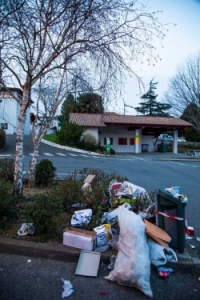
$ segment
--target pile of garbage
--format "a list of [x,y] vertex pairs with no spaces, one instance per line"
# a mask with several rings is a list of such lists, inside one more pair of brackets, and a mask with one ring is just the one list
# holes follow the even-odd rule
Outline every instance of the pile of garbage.
[[[171,238],[164,230],[155,225],[155,203],[152,202],[146,190],[127,181],[119,182],[112,180],[109,185],[108,189],[110,194],[110,208],[108,212],[104,212],[101,219],[101,224],[90,231],[83,228],[90,223],[92,218],[92,208],[88,208],[74,211],[71,220],[71,227],[63,231],[63,245],[69,246],[88,251],[92,253],[100,253],[111,248],[116,250],[116,255],[111,255],[109,267],[110,273],[105,279],[124,285],[130,286],[140,290],[149,297],[154,297],[150,285],[150,264],[156,265],[159,277],[166,277],[175,270],[163,267],[168,261],[175,262],[177,261],[176,253],[169,246]],[[132,210],[138,199],[149,199],[149,206],[144,210],[136,213]],[[89,175],[82,188],[92,190],[91,183],[95,175]]]
[[[167,198],[172,199],[176,205],[186,205],[188,200],[185,194],[181,194],[179,186],[173,186],[164,190],[159,196],[166,195],[166,199],[162,199],[164,204],[158,204],[147,192],[144,188],[136,185],[128,181],[118,182],[115,178],[108,184],[108,190],[109,198],[106,199],[108,206],[108,211],[104,211],[99,221],[98,225],[90,230],[86,229],[89,224],[92,224],[93,210],[93,206],[86,206],[82,203],[76,203],[72,206],[73,210],[71,221],[71,228],[66,228],[63,232],[63,245],[81,249],[81,253],[75,274],[87,276],[96,276],[98,271],[98,266],[100,261],[101,253],[110,249],[115,250],[115,254],[111,255],[108,267],[110,273],[104,279],[120,284],[136,288],[143,292],[147,297],[153,297],[152,290],[150,284],[150,268],[151,264],[156,267],[158,276],[164,278],[168,277],[175,270],[165,267],[168,261],[173,262],[177,262],[177,256],[174,250],[169,246],[174,237],[174,233],[171,234],[158,226],[157,218],[165,218],[165,223],[171,226],[170,220],[177,222],[182,222],[182,234],[194,234],[193,228],[185,225],[186,220],[183,213],[181,217],[173,215],[174,211],[170,205],[168,210],[166,204]],[[21,227],[18,231],[18,235],[34,235],[38,227],[33,223],[22,223]],[[95,175],[89,174],[85,180],[82,189],[85,196],[92,192],[92,183]],[[73,288],[70,282],[62,279],[64,288],[63,297],[69,296],[73,292]],[[87,268],[87,260],[90,264]],[[91,261],[94,261],[91,268]]]

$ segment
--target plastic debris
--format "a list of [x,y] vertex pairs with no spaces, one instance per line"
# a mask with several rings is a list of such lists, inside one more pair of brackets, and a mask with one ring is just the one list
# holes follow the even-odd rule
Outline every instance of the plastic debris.
[[169,277],[169,273],[165,271],[157,271],[158,276],[162,278],[166,278]]
[[73,291],[73,287],[70,282],[71,281],[65,280],[62,278],[61,279],[64,284],[63,285],[64,292],[63,290],[62,294],[62,298],[70,296],[73,292],[74,290]]
[[197,241],[200,241],[200,237],[196,237]]
[[159,277],[164,278],[170,277],[169,276],[170,274],[175,272],[175,271],[174,269],[160,266],[161,267],[157,267],[157,273]]
[[156,270],[161,271],[165,271],[170,273],[174,273],[176,271],[174,269],[166,267],[160,266],[156,268],[158,269]]
[[110,257],[110,264],[108,265],[108,269],[113,270],[114,268],[114,266],[117,256],[113,255]]
[[34,235],[36,231],[36,227],[34,223],[22,223],[20,228],[17,233],[20,236],[24,236],[29,234],[30,235]]
[[28,258],[27,263],[31,263],[31,259],[29,259]]

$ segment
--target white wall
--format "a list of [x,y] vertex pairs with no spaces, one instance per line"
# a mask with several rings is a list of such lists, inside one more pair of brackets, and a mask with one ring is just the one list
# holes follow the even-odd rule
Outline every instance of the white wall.
[[16,133],[17,121],[17,103],[15,100],[11,99],[2,99],[2,101],[0,104],[0,126],[3,122],[3,124],[7,123],[7,129],[4,129],[6,133],[7,134],[11,134]]
[[[128,131],[128,129],[124,128],[121,126],[108,126],[105,128],[100,129],[100,145],[103,146],[107,146],[105,145],[104,144],[104,138],[113,138],[113,145],[111,145],[111,148],[116,152],[120,153],[127,152],[134,153],[135,151],[135,147],[134,145],[130,145],[129,142],[130,138],[134,138],[135,136],[135,131]],[[118,145],[118,138],[126,138],[128,139],[127,143],[128,141],[127,145]]]
[[[1,127],[1,123],[5,124],[6,122],[7,124],[7,129],[4,129],[6,133],[7,134],[11,134],[16,133],[17,129],[18,120],[18,116],[20,112],[20,107],[16,101],[17,100],[4,98],[0,103],[0,129]],[[30,134],[30,108],[28,108],[26,114],[26,119],[24,129],[24,134],[26,135]]]
[[[111,137],[113,138],[113,145],[111,145],[111,148],[115,150],[116,153],[125,153],[123,152],[130,153],[135,153],[135,145],[130,145],[130,138],[135,138],[135,130],[133,131],[128,131],[128,128],[121,126],[107,126],[106,128],[102,128],[98,131],[100,131],[99,139],[100,137],[100,145],[105,147],[104,142],[104,138]],[[139,142],[139,148],[141,153],[142,148],[142,144],[148,144],[148,152],[153,152],[157,151],[157,146],[153,144],[155,141],[154,136],[144,136],[140,135]],[[118,145],[118,138],[127,138],[127,145]]]
[[[135,130],[133,131],[128,131],[128,127],[118,126],[108,126],[104,128],[99,128],[94,129],[88,128],[83,131],[85,132],[90,131],[95,136],[98,141],[99,138],[100,144],[100,145],[106,147],[104,143],[104,138],[113,138],[113,143],[110,147],[117,153],[135,153],[135,145],[130,145],[130,138],[135,138]],[[140,133],[139,138],[139,152],[142,152],[142,144],[148,144],[148,152],[153,152],[157,151],[157,147],[155,144],[154,146],[155,140],[154,136],[144,135],[143,137]],[[127,145],[118,145],[118,139],[119,137],[123,138],[127,138]]]
[[149,145],[148,147],[148,151],[150,152],[154,152],[158,150],[156,149],[158,149],[156,144],[154,145],[156,139],[155,139],[153,135],[151,136],[148,135],[148,136],[143,135],[141,141],[141,147],[143,143],[144,144],[148,144]]

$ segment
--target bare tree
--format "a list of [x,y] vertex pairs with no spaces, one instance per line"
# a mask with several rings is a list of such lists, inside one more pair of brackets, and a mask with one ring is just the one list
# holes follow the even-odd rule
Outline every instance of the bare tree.
[[[32,90],[35,94],[36,102],[34,114],[35,117],[32,126],[32,130],[31,132],[33,140],[33,152],[32,159],[30,164],[29,177],[29,182],[28,180],[29,187],[35,186],[35,170],[37,162],[38,150],[41,140],[44,135],[48,130],[50,128],[56,114],[59,105],[63,102],[66,97],[68,90],[66,72],[66,68],[60,68],[50,74],[47,79],[45,76],[40,77],[38,86]],[[35,126],[37,123],[39,119],[40,125],[39,128]],[[40,107],[42,103],[43,107],[43,111]]]
[[165,35],[165,28],[159,21],[156,13],[152,12],[138,0],[131,1],[121,0],[45,0],[24,0],[20,2],[22,6],[18,6],[18,0],[7,0],[5,5],[12,7],[12,13],[2,20],[2,27],[7,36],[2,40],[1,63],[4,69],[4,75],[0,83],[7,87],[12,86],[21,88],[23,95],[21,101],[19,101],[20,109],[16,139],[16,156],[14,180],[14,192],[21,195],[23,191],[22,176],[23,146],[24,123],[27,108],[30,104],[33,86],[43,76],[47,77],[56,70],[66,65],[66,70],[70,76],[68,86],[72,82],[77,70],[82,70],[82,74],[88,73],[95,91],[100,88],[111,93],[122,87],[126,76],[133,75],[140,81],[135,71],[131,66],[132,61],[140,61],[147,58],[154,63],[159,59],[155,46],[155,39],[162,41]]
[[173,115],[180,117],[180,116],[184,116],[185,119],[191,123],[192,123],[195,129],[200,132],[200,51],[198,54],[192,57],[188,57],[182,65],[178,67],[176,74],[170,79],[168,90],[164,97],[166,102],[168,102],[171,106]]

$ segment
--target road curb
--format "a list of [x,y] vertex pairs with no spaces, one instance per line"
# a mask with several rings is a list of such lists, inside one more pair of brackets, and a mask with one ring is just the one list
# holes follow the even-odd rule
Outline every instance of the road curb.
[[198,158],[174,158],[166,157],[164,158],[156,158],[157,161],[183,161],[196,162],[200,162],[200,159]]
[[40,141],[43,143],[51,146],[54,147],[61,149],[68,150],[68,151],[72,151],[80,153],[89,154],[91,155],[102,156],[102,154],[95,152],[88,151],[76,148],[74,148],[67,146],[57,144],[43,139]]
[[[80,254],[81,250],[71,247],[65,246],[61,244],[57,243],[39,243],[14,239],[0,238],[0,252],[10,254],[21,255],[29,257],[50,259],[54,260],[70,262],[77,262]],[[178,260],[177,262],[168,262],[167,265],[177,270],[181,270],[193,273],[200,273],[200,260],[197,255],[189,245],[187,245],[186,250],[182,253],[176,252]],[[116,255],[116,251],[112,250],[113,249],[109,249],[101,253],[101,260],[108,264],[110,260],[111,255]]]

